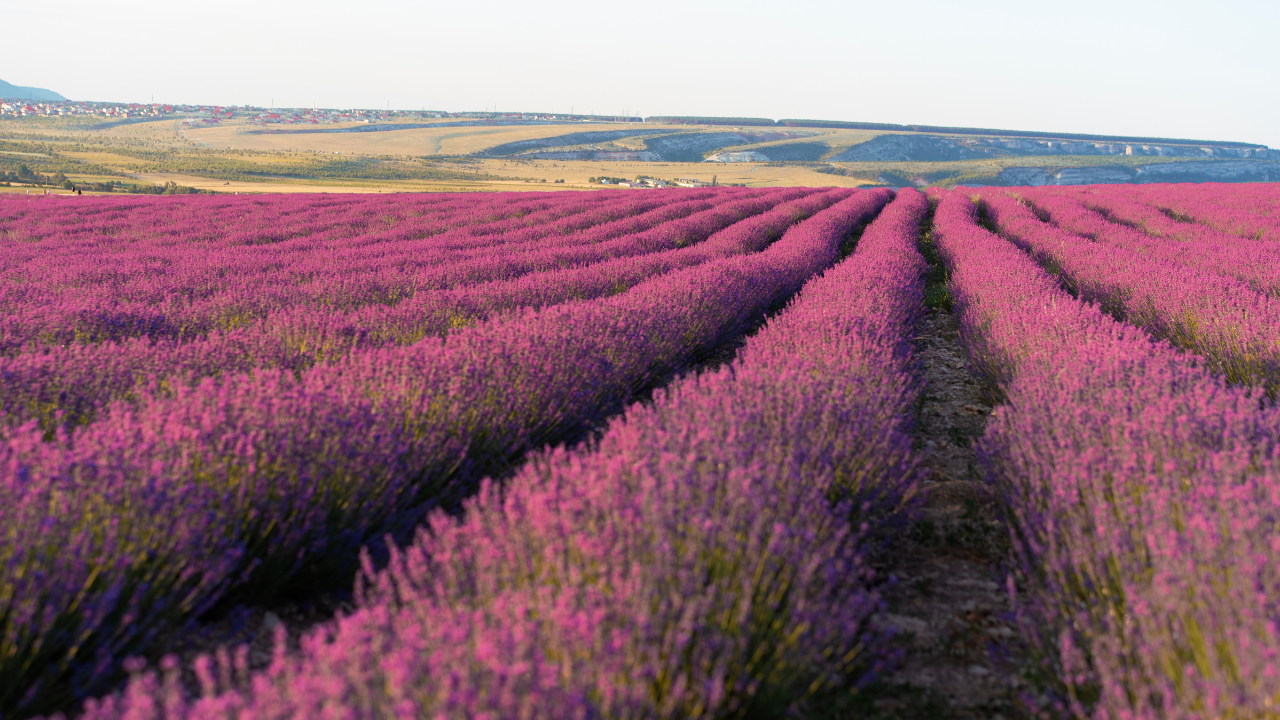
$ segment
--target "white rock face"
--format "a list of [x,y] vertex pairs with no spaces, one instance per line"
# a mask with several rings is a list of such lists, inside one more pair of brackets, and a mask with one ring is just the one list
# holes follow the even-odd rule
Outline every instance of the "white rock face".
[[1079,168],[1068,168],[1056,173],[1053,177],[1054,182],[1050,183],[1056,185],[1118,184],[1133,182],[1134,174],[1124,169],[1100,167],[1083,167]]
[[639,161],[650,162],[662,159],[655,153],[647,151],[637,151],[633,152],[621,151],[600,151],[594,153],[594,160],[613,161]]
[[694,162],[701,161],[704,153],[728,146],[749,144],[755,140],[745,134],[731,133],[690,132],[647,139],[645,143],[648,150],[656,153],[662,160]]
[[742,151],[740,152],[723,152],[714,154],[706,158],[705,162],[731,163],[742,162],[769,162],[770,158],[761,153],[753,151]]

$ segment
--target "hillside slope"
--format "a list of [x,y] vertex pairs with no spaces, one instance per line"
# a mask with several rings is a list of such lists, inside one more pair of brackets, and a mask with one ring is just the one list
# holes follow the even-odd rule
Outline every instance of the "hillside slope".
[[15,86],[0,79],[0,98],[11,99],[26,99],[40,101],[60,101],[68,99],[55,92],[46,89],[22,86]]

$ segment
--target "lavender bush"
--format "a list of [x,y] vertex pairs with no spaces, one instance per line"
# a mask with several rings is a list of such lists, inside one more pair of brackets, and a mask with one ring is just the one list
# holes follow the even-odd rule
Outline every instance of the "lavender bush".
[[146,648],[159,632],[181,626],[220,600],[267,597],[329,578],[352,576],[358,549],[388,532],[403,537],[431,507],[456,505],[486,473],[517,461],[526,450],[575,437],[642,389],[724,338],[738,333],[836,259],[843,236],[876,213],[890,197],[887,191],[855,193],[811,218],[759,252],[731,255],[646,280],[618,296],[518,311],[412,345],[376,348],[298,372],[265,369],[206,378],[195,384],[164,387],[105,407],[98,419],[80,427],[47,431],[32,423],[4,430],[0,459],[3,524],[10,533],[0,552],[4,642],[0,673],[17,679],[4,705],[29,705],[65,692],[83,694],[112,676],[122,656]]
[[979,450],[989,478],[1001,489],[1011,509],[1020,592],[1016,597],[1025,632],[1040,648],[1046,671],[1060,683],[1065,708],[1078,717],[1115,718],[1269,717],[1280,694],[1278,613],[1280,541],[1275,522],[1280,501],[1280,412],[1254,391],[1229,386],[1202,361],[1109,316],[1098,306],[1076,300],[1016,246],[981,228],[971,199],[958,192],[945,195],[937,211],[934,237],[951,270],[952,291],[970,356],[1006,399],[993,415]]
[[[905,189],[865,233],[854,256],[807,285],[793,304],[750,340],[735,363],[659,391],[651,404],[635,405],[591,447],[541,453],[501,489],[488,483],[459,520],[439,513],[384,571],[364,570],[357,611],[306,637],[296,655],[280,651],[269,670],[236,678],[236,660],[202,661],[207,693],[195,701],[183,697],[171,665],[166,680],[141,672],[124,694],[89,703],[85,718],[372,717],[723,717],[794,705],[826,684],[869,678],[888,657],[866,621],[877,606],[862,545],[876,527],[894,523],[910,508],[916,482],[910,456],[910,421],[916,389],[908,335],[922,304],[923,262],[913,247],[927,204],[921,194]],[[827,210],[779,240],[831,259],[847,226]]]
[[1060,278],[1068,289],[1082,299],[1095,301],[1119,319],[1141,326],[1157,338],[1166,339],[1201,356],[1216,371],[1234,383],[1265,385],[1272,393],[1280,384],[1280,299],[1263,294],[1236,278],[1110,243],[1099,243],[1038,219],[1029,207],[1002,192],[983,192],[983,204],[1003,235],[1028,251]]

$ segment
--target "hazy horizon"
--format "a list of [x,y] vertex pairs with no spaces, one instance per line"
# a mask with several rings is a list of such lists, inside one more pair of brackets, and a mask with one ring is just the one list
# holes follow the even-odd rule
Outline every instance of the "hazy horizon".
[[1252,142],[1280,148],[1280,95],[1271,86],[1278,65],[1267,49],[1280,30],[1280,7],[1256,2],[1225,3],[1209,13],[1190,3],[1078,3],[1063,11],[1013,2],[921,3],[911,6],[862,3],[798,3],[786,7],[757,2],[681,3],[659,0],[644,5],[604,6],[584,2],[452,4],[376,0],[359,7],[318,0],[297,8],[239,0],[180,6],[149,0],[107,5],[80,0],[6,7],[13,31],[0,78],[17,85],[47,88],[75,100],[268,106],[521,111],[644,115],[702,115],[845,120]]

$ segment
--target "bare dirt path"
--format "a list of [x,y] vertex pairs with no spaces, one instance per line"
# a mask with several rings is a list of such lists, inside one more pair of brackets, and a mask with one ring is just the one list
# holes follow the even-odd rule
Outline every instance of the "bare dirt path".
[[918,325],[915,341],[925,380],[914,449],[925,468],[927,500],[921,519],[888,550],[880,570],[894,579],[883,590],[888,609],[881,621],[902,630],[903,663],[874,690],[876,716],[883,718],[1012,718],[1028,716],[1019,699],[1023,688],[1019,658],[1008,653],[1017,643],[1008,597],[998,566],[1007,553],[1007,532],[998,516],[996,500],[978,475],[974,442],[981,436],[992,408],[984,402],[981,386],[969,369],[955,318],[948,309],[932,307]]

